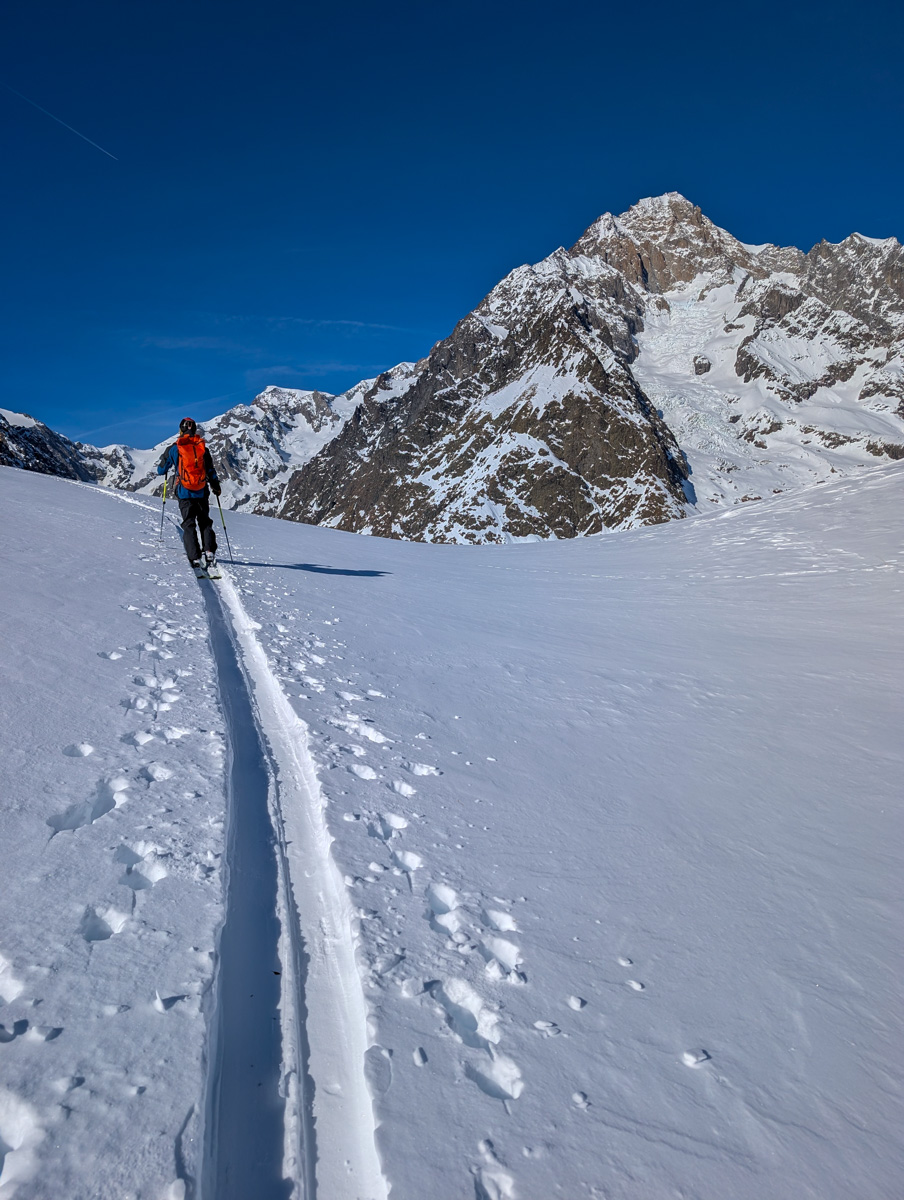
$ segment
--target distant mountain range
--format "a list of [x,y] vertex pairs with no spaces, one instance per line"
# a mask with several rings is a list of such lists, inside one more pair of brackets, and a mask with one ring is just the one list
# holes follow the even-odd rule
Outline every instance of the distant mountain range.
[[[821,242],[810,250],[741,244],[677,192],[642,201],[617,218],[606,213],[570,248],[512,272],[420,362],[402,364],[339,395],[272,387],[205,424],[204,432],[224,481],[224,501],[232,508],[388,537],[445,542],[496,542],[527,537],[569,537],[666,521],[698,508],[755,500],[904,455],[904,252],[898,240],[851,235],[839,244]],[[154,468],[167,442],[148,450],[76,444],[22,414],[0,409],[0,462],[150,494],[162,490]]]

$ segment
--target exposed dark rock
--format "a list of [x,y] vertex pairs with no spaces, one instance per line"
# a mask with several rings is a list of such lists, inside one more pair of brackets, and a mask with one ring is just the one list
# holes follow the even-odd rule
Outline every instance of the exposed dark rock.
[[879,457],[884,456],[896,461],[904,459],[904,445],[900,444],[871,442],[867,442],[867,449],[870,454]]
[[632,377],[626,361],[634,351],[637,300],[605,270],[598,279],[582,276],[571,256],[561,251],[537,267],[516,270],[417,367],[408,391],[388,405],[379,401],[379,379],[336,439],[291,477],[279,515],[387,536],[442,541],[492,541],[531,534],[566,537],[682,516],[686,469],[673,437]]
[[11,414],[12,421],[0,413],[0,465],[18,467],[26,470],[88,482],[96,481],[98,472],[86,456],[85,448],[25,414]]

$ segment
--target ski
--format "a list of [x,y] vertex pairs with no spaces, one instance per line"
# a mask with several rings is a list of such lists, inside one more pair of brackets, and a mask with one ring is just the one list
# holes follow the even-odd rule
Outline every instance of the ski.
[[197,579],[221,579],[222,576],[219,570],[219,564],[214,559],[208,562],[198,561],[197,563],[191,562],[190,566]]

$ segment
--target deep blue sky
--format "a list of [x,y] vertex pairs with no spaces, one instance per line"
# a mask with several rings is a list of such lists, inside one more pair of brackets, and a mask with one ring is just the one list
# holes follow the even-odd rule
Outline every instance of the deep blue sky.
[[901,66],[904,8],[898,0],[810,3],[560,3],[550,0],[313,4],[275,0],[30,0],[6,11],[0,78],[117,157],[115,161],[3,87],[0,94],[4,163],[0,199],[6,273],[0,312],[0,406],[28,412],[75,438],[149,445],[169,434],[184,411],[202,420],[251,397],[267,383],[338,391],[397,362],[423,356],[509,269],[572,243],[603,210],[622,211],[642,196],[678,189],[743,241],[809,245],[857,230],[873,236],[904,235]]

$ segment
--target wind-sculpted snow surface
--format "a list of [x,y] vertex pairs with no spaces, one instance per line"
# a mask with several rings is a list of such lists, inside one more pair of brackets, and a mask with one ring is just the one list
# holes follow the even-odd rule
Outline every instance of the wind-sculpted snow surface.
[[[284,1168],[296,1195],[433,1199],[693,1195],[703,1200],[896,1195],[904,1168],[899,940],[902,557],[898,523],[904,474],[895,466],[693,521],[578,541],[480,548],[410,544],[236,514],[230,521],[236,563],[217,586],[189,578],[173,529],[157,547],[158,516],[139,500],[20,472],[0,471],[10,531],[2,550],[17,566],[3,595],[3,809],[0,815],[0,1128],[4,1197],[197,1195],[218,922],[222,921],[227,752],[200,588],[219,587],[270,764],[281,920],[280,1024],[287,1067],[310,1075],[285,1078],[287,1128],[297,1136],[310,1090],[318,1173],[313,1184],[287,1138]],[[292,920],[310,959],[307,977],[290,960],[286,929]]]

